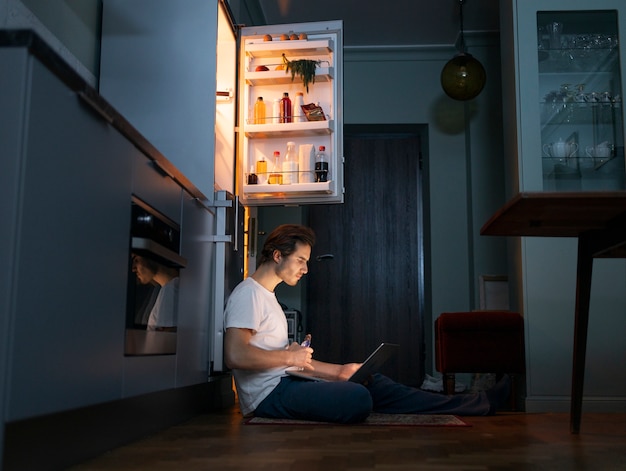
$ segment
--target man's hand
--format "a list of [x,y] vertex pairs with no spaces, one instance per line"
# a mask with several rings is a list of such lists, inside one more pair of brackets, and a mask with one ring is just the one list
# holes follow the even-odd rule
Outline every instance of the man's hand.
[[362,363],[350,363],[346,364],[340,365],[340,368],[338,376],[339,379],[346,381],[361,367]]
[[306,370],[313,370],[315,369],[311,363],[312,361],[312,355],[314,351],[311,347],[303,347],[296,342],[293,342],[287,349],[292,355],[292,360],[290,366],[294,366]]

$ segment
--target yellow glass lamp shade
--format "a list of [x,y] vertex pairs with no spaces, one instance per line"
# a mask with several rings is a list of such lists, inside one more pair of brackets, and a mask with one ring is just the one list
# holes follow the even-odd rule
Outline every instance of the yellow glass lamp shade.
[[446,64],[442,70],[440,79],[443,89],[448,96],[456,100],[462,101],[469,100],[477,96],[483,90],[486,80],[486,73],[484,68],[481,63],[470,54],[461,52],[457,54],[449,61]]

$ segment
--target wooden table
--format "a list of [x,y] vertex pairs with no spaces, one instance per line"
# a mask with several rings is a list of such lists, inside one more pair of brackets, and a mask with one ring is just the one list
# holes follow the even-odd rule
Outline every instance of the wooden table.
[[577,237],[578,245],[573,364],[570,423],[570,429],[573,434],[578,434],[580,429],[590,296],[593,258],[626,258],[626,190],[617,192],[528,192],[518,194],[495,213],[480,230],[481,235],[559,237]]

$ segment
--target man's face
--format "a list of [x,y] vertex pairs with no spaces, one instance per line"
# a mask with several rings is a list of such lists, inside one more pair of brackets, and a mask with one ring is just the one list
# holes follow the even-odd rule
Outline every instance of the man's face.
[[290,255],[286,257],[281,256],[276,268],[276,274],[287,284],[294,287],[303,276],[308,272],[308,262],[310,258],[311,248],[309,245],[296,242],[296,250]]
[[132,261],[132,270],[136,275],[140,283],[144,284],[148,284],[153,280],[155,273],[147,267],[144,261],[143,257],[133,254]]

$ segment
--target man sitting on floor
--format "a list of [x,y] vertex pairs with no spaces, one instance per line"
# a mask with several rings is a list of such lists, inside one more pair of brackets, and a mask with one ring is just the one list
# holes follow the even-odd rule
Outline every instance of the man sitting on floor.
[[[334,364],[313,360],[313,349],[293,343],[289,345],[286,317],[273,291],[282,281],[293,287],[308,271],[307,265],[316,239],[312,229],[299,225],[288,224],[277,227],[268,237],[264,245],[257,270],[234,289],[227,303],[225,315],[225,362],[233,371],[242,414],[262,417],[298,419],[343,423],[362,422],[370,413],[484,415],[493,414],[498,406],[507,399],[510,384],[507,376],[489,391],[449,396],[424,391],[397,383],[380,374],[373,375],[365,385],[346,381],[361,365],[357,363]],[[344,380],[337,382],[317,382],[300,379],[286,375],[285,369],[292,366],[312,370]]]

